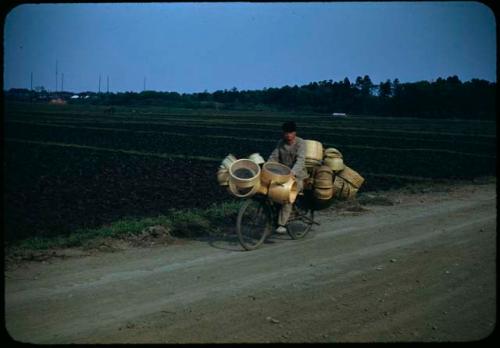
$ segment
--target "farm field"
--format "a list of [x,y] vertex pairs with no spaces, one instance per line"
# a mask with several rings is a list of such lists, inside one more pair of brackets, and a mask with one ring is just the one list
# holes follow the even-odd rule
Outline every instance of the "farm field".
[[116,107],[113,114],[105,113],[103,106],[66,105],[6,104],[4,115],[4,198],[5,236],[8,241],[35,235],[46,236],[69,232],[79,228],[91,228],[127,217],[142,217],[159,215],[171,209],[204,207],[232,199],[217,183],[215,173],[220,162],[229,152],[240,158],[258,151],[266,159],[281,136],[280,125],[284,120],[294,119],[298,126],[298,137],[321,141],[325,147],[337,147],[343,154],[345,163],[362,174],[367,179],[359,193],[397,187],[412,181],[470,179],[482,176],[496,176],[496,122],[478,121],[366,117],[333,118],[329,115],[271,112],[199,110],[184,110],[153,107]]

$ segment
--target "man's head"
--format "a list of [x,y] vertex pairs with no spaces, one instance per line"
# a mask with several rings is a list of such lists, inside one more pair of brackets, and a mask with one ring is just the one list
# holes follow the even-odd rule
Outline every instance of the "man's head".
[[287,121],[282,124],[283,135],[283,139],[289,144],[290,144],[294,143],[296,136],[296,126],[295,122],[291,121]]

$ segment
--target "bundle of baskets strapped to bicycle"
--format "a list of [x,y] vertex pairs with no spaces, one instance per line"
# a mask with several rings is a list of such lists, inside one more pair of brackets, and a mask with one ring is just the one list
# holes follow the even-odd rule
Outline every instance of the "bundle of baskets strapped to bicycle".
[[[260,195],[268,196],[271,200],[279,204],[294,203],[298,193],[296,180],[289,167],[276,162],[266,162],[257,152],[247,158],[237,159],[234,155],[230,154],[224,158],[217,173],[217,179],[220,186],[226,186],[229,192],[236,197],[245,198]],[[324,206],[334,198],[345,199],[354,199],[364,180],[363,176],[345,164],[341,152],[333,147],[324,149],[320,142],[313,140],[305,140],[306,148],[305,166],[307,170],[308,176],[304,181],[304,191],[312,191],[314,199],[319,207]]]

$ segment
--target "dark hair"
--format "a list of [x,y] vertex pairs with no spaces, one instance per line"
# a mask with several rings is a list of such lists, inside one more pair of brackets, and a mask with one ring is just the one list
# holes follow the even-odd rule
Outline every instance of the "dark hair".
[[282,124],[282,128],[283,132],[295,132],[296,130],[296,125],[294,121],[287,121]]

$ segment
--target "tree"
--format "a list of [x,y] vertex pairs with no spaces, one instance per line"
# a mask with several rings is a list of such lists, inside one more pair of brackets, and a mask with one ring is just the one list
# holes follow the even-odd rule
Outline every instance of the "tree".
[[387,98],[391,96],[392,94],[392,87],[390,79],[388,79],[384,82],[381,82],[379,86],[379,94],[380,98]]

